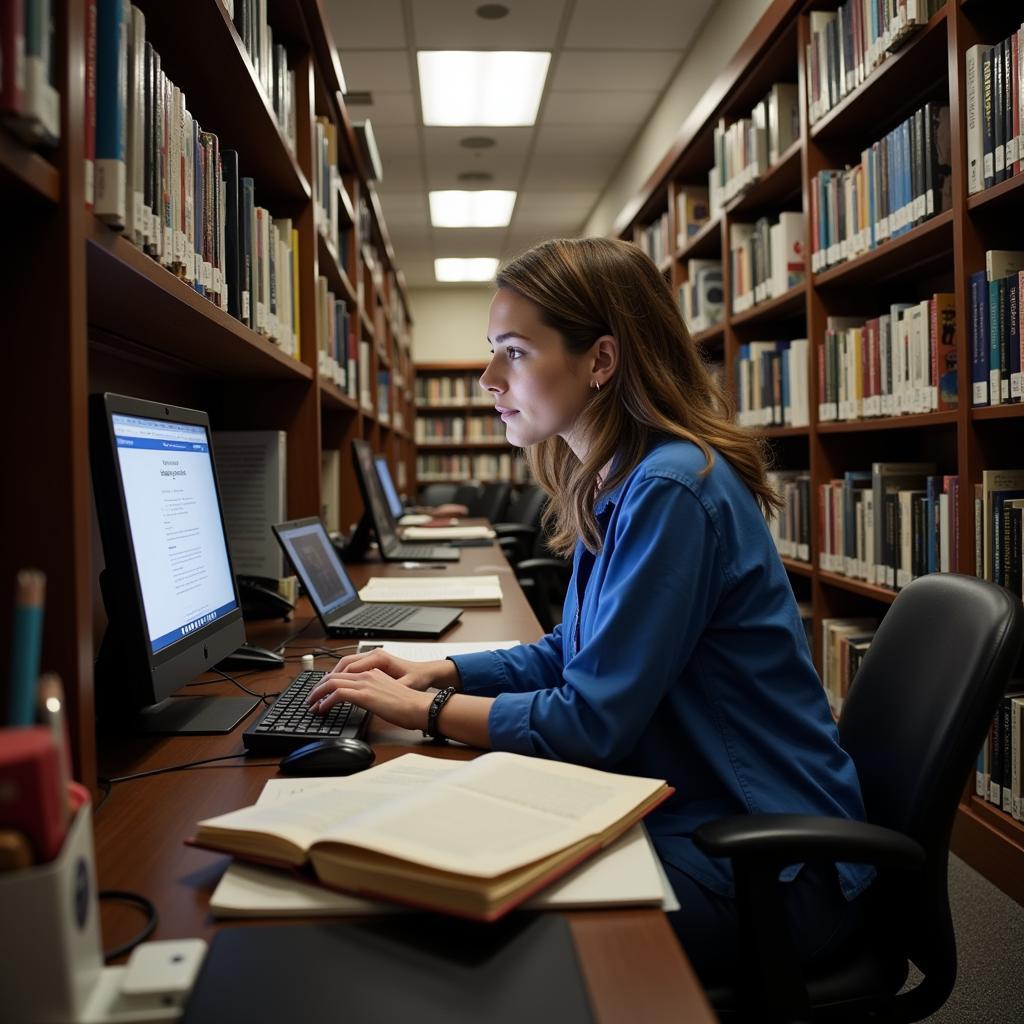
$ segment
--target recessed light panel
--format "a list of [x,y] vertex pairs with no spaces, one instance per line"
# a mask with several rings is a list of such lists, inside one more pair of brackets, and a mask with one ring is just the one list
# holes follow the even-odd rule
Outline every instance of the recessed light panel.
[[466,227],[500,227],[509,225],[516,198],[516,191],[492,190],[448,190],[444,191],[430,191],[429,196],[431,222],[434,227],[459,228]]
[[440,282],[488,282],[493,280],[496,274],[498,263],[498,258],[438,258],[434,260],[436,280]]
[[517,51],[419,51],[417,55],[424,122],[426,126],[529,126],[535,122],[551,56],[549,52]]

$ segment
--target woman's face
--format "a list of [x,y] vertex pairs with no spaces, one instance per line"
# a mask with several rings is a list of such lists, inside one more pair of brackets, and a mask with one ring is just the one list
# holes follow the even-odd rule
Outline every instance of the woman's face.
[[525,447],[557,435],[563,437],[578,456],[579,439],[574,437],[573,428],[591,393],[588,355],[576,356],[567,353],[560,333],[542,322],[537,305],[510,289],[499,288],[490,306],[488,337],[492,350],[491,360],[480,378],[480,385],[489,392],[506,427],[507,440],[514,446]]

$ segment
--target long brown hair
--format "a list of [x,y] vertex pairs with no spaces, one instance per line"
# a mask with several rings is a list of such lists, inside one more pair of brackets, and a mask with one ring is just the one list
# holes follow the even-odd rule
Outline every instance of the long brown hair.
[[612,473],[602,486],[613,488],[637,466],[655,437],[674,437],[690,441],[700,447],[707,461],[702,473],[710,472],[717,451],[734,467],[767,516],[782,504],[766,480],[767,453],[762,441],[734,423],[732,404],[699,355],[661,272],[639,247],[616,239],[555,239],[532,248],[509,263],[497,275],[496,286],[513,290],[536,305],[543,323],[561,333],[567,352],[585,354],[599,337],[609,333],[618,341],[619,360],[614,376],[589,400],[576,426],[590,444],[585,460],[581,462],[561,437],[551,437],[525,450],[531,472],[551,497],[544,516],[551,549],[567,557],[580,537],[592,552],[600,548],[601,538],[593,508],[602,468],[617,456]]

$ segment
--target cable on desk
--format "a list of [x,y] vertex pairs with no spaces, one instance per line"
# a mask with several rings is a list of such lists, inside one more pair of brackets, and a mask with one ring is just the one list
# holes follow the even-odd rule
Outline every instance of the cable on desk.
[[302,634],[317,620],[317,616],[313,615],[304,626],[287,637],[282,642],[272,649],[275,653],[282,653],[285,647]]
[[231,675],[214,666],[209,670],[216,673],[224,679],[228,681],[247,694],[256,697],[262,701],[265,705],[269,706],[271,702],[268,698],[279,696],[281,691],[269,694],[265,693],[261,694],[248,688]]
[[98,899],[103,899],[125,903],[134,906],[147,915],[146,925],[130,940],[104,953],[104,959],[107,963],[126,954],[148,938],[154,931],[158,922],[158,915],[155,905],[147,898],[138,894],[121,890],[104,890],[98,892]]
[[[183,770],[216,762],[247,756],[246,750],[232,754],[220,756],[148,770],[120,777],[100,777],[98,781],[100,785],[111,786],[115,784],[160,774]],[[234,767],[262,767],[274,765],[278,761],[262,761]]]

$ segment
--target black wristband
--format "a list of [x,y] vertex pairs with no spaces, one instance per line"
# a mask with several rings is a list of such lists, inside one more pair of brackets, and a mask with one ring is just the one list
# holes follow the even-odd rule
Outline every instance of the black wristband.
[[428,710],[426,727],[423,731],[423,735],[431,739],[444,741],[445,737],[440,734],[437,727],[437,719],[442,709],[456,691],[456,687],[450,686],[437,692],[434,697]]

